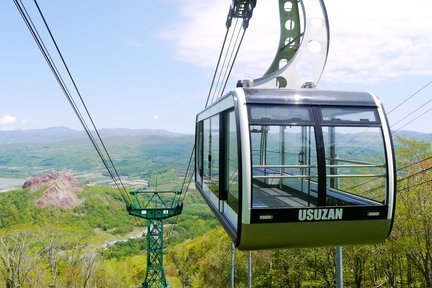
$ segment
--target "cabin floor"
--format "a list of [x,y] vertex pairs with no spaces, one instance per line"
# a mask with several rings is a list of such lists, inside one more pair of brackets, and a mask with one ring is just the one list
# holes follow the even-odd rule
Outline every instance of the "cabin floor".
[[280,208],[303,207],[315,207],[315,205],[309,202],[294,195],[296,193],[291,193],[287,191],[274,187],[261,187],[257,185],[253,185],[253,208]]

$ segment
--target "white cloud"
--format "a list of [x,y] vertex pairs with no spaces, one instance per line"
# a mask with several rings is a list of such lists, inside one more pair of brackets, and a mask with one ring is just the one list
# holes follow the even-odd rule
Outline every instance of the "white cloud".
[[[176,56],[180,59],[204,68],[215,68],[226,30],[225,24],[226,18],[231,1],[205,1],[183,0],[181,6],[181,15],[184,17],[182,22],[166,29],[161,33],[161,37],[173,41],[176,49]],[[254,74],[258,73],[257,77],[264,73],[270,64],[278,44],[278,15],[276,9],[269,9],[269,7],[277,7],[277,2],[268,0],[257,3],[257,7],[254,11],[253,20],[259,19],[255,22],[251,22],[243,43],[236,65],[244,68],[243,70],[252,72]],[[268,53],[263,53],[263,51],[268,51]],[[247,77],[253,77],[248,74]],[[234,20],[232,26],[234,28]]]
[[[332,0],[326,2],[330,23],[331,38],[330,43],[330,52],[323,79],[332,82],[366,82],[381,81],[391,78],[410,76],[432,75],[432,21],[429,20],[432,15],[432,0],[415,0],[408,2],[400,0],[361,1],[347,0]],[[162,31],[161,36],[173,42],[177,57],[192,64],[202,67],[215,67],[225,31],[225,19],[231,1],[207,1],[183,0],[181,5],[183,21]],[[277,0],[258,1],[236,65],[238,73],[243,77],[257,77],[263,74],[272,61],[279,38]]]
[[14,129],[14,126],[17,121],[16,117],[12,116],[8,114],[4,115],[5,116],[0,117],[0,125],[2,130],[9,130]]
[[409,2],[399,0],[361,1],[327,1],[327,5],[331,28],[330,54],[324,76],[326,80],[340,82],[365,82],[378,81],[399,77],[432,75],[432,60],[429,56],[432,52],[432,23],[428,20],[432,15],[432,1],[424,0],[416,0]]
[[229,7],[229,1],[204,1],[184,0],[180,5],[181,9],[180,13],[183,17],[183,21],[165,29],[161,33],[161,37],[174,42],[177,57],[188,62],[192,63],[201,67],[212,67],[215,63],[218,49],[220,49],[222,39],[225,31],[224,27],[226,12]]
[[16,117],[12,116],[8,114],[5,115],[0,118],[0,125],[11,125],[15,124],[17,120]]
[[153,119],[157,121],[158,120],[160,119],[159,115],[153,115]]

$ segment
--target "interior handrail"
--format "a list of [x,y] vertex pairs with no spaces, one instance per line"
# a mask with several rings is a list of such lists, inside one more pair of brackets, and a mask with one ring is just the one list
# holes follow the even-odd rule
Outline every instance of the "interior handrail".
[[[335,164],[333,165],[326,165],[327,168],[370,168],[379,167],[383,168],[387,166],[384,164],[354,164],[350,165],[342,164]],[[317,168],[317,165],[284,165],[273,164],[269,165],[253,165],[252,168]]]

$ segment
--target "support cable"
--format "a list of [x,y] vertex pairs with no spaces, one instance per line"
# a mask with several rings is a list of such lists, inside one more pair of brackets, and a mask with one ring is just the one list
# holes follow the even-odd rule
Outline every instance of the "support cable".
[[[427,113],[431,111],[432,111],[432,108],[431,108],[427,110],[415,118],[408,122],[404,125],[400,127],[396,130],[392,132],[392,134],[396,134],[397,133],[403,128],[415,121],[419,118],[423,116]],[[430,103],[432,100],[432,99],[429,101]]]
[[[70,79],[77,93],[89,119],[100,142],[102,146],[103,150],[108,158],[108,162],[111,166],[113,168],[115,177],[119,180],[120,186],[122,187],[123,191],[127,195],[126,189],[117,170],[107,149],[93,120],[85,102],[68,67],[54,37],[42,12],[36,0],[33,0],[43,21],[52,41],[55,46],[58,53],[67,72]],[[113,182],[116,182],[113,176]],[[117,183],[116,184],[118,187]]]
[[[224,92],[230,76],[236,59],[238,55],[239,50],[243,41],[246,30],[243,29],[243,31],[239,44],[238,44],[234,55],[234,59],[232,61],[228,72],[225,78],[225,79],[222,90],[220,92],[218,96],[219,97],[223,96],[223,94]],[[240,34],[240,30],[237,35],[236,42],[237,43]],[[231,52],[233,53],[234,51]],[[232,53],[231,55],[232,58]],[[231,61],[231,58],[230,59]]]
[[[238,24],[239,20],[237,18],[233,30],[230,34],[227,48],[225,47],[226,43],[225,41],[220,52],[224,55],[222,65],[221,67],[217,66],[215,72],[218,76],[215,87],[211,94],[210,103],[214,102],[221,93],[222,88],[224,84],[223,83],[228,80],[227,76],[229,67],[233,65],[235,60],[233,60],[233,55],[237,45],[238,41],[238,36],[242,28]],[[237,34],[237,37],[234,36]]]
[[[98,143],[91,132],[85,120],[71,94],[51,56],[30,16],[21,0],[14,0],[15,5],[17,8],[31,34],[46,61],[57,81],[79,120],[92,143],[96,151],[110,175],[121,195],[125,203],[130,202],[130,197],[126,191],[121,179],[98,131],[84,102],[77,86],[64,59],[52,34],[42,13],[36,0],[34,0],[36,6],[54,43],[58,53],[62,60],[64,66],[68,73],[71,80],[74,85],[75,89],[80,97],[82,103],[85,108],[87,115],[91,121],[96,132],[100,143],[102,144],[103,150],[99,147]],[[104,151],[107,156],[108,160],[105,158]]]
[[[418,94],[426,88],[431,84],[432,84],[432,80],[430,81],[424,85],[410,96],[395,107],[389,112],[386,114],[389,114],[394,111],[400,107],[409,100]],[[432,99],[431,99],[413,110],[411,112],[407,113],[405,117],[403,117],[399,120],[391,125],[391,127],[392,127],[406,119],[414,113],[416,112],[428,104],[432,102]],[[397,130],[393,131],[392,134],[395,134],[403,128],[410,124],[416,120],[432,110],[432,108],[429,109],[410,121],[397,129]]]
[[[183,179],[181,191],[182,198],[180,202],[185,204],[185,201],[186,195],[192,182],[192,179],[195,173],[194,161],[195,153],[195,145],[192,149],[187,168]],[[178,224],[179,220],[179,215],[177,215],[174,220],[174,225]],[[171,233],[175,230],[169,230],[172,232],[168,235],[171,236]]]
[[[212,80],[206,102],[205,107],[207,107],[219,97],[223,95],[231,73],[245,34],[247,29],[255,7],[256,5],[256,0],[233,0],[227,17],[226,24],[227,29],[222,46],[220,50],[218,60]],[[227,48],[225,49],[233,18],[236,18],[236,22],[234,30],[231,34],[230,40]],[[224,51],[225,54],[222,66],[220,66]],[[240,19],[242,19],[242,26],[238,25]],[[240,38],[241,30],[242,28],[243,30],[242,36]],[[235,40],[233,46],[232,43],[235,36]],[[216,80],[217,75],[219,75],[217,81]],[[228,62],[226,63],[227,58]]]
[[195,146],[194,146],[191,152],[187,168],[183,181],[181,190],[183,198],[182,199],[183,204],[189,187],[192,181],[192,177],[193,177],[195,171],[195,167],[193,167],[194,160],[195,154]]
[[237,20],[234,27],[234,32],[230,33],[230,39],[228,43],[228,46],[225,50],[225,42],[222,48],[222,49],[221,53],[225,51],[224,58],[221,68],[218,71],[217,69],[220,67],[216,67],[216,70],[220,73],[217,74],[219,75],[217,80],[215,89],[213,90],[213,94],[211,97],[211,103],[214,102],[217,93],[220,89],[221,82],[223,82],[225,78],[222,78],[222,74],[227,74],[222,72],[227,68],[224,67],[230,65],[228,64],[230,63],[226,64],[229,53],[231,48],[234,36],[237,29],[238,20]]
[[397,181],[401,181],[411,178],[420,174],[422,174],[428,171],[432,170],[432,165],[428,167],[421,170],[417,171],[402,178]]
[[[423,169],[407,176],[396,180],[399,182],[406,180],[415,176],[417,176],[426,172],[432,170],[432,166],[430,166],[428,167]],[[380,188],[382,188],[386,186],[384,185],[380,185],[367,190],[364,192],[371,192]],[[403,189],[398,189],[397,192],[403,191],[404,190],[408,190],[405,188]],[[422,183],[420,183],[414,186],[412,187],[418,186]],[[430,181],[422,182],[424,183],[432,181],[431,179]],[[366,184],[364,183],[360,184],[362,185]],[[371,180],[372,181],[376,179]]]
[[[225,88],[230,76],[232,68],[235,62],[242,40],[239,44],[239,37],[241,32],[241,28],[237,28],[238,21],[237,19],[228,48],[226,52],[225,59],[226,60],[229,55],[229,57],[224,70],[225,60],[220,72],[220,76],[218,82],[220,79],[219,85],[219,89],[215,90],[212,99],[212,103],[219,97],[223,96]],[[232,46],[231,44],[234,38],[235,38],[234,44]],[[243,36],[244,36],[245,31],[243,28]],[[241,40],[244,38],[242,37]]]
[[409,168],[413,166],[421,163],[428,160],[432,159],[432,156],[425,158],[418,161],[414,163],[409,164],[396,170],[396,171],[400,171],[404,169]]
[[[396,172],[398,172],[416,165],[421,164],[421,163],[426,161],[432,159],[432,156],[425,158],[418,161],[414,163],[409,164],[400,168],[396,169]],[[359,184],[348,188],[347,190],[351,190],[365,185],[366,184],[373,182],[378,180],[380,178],[375,178],[370,180]],[[384,186],[380,186],[378,187],[371,188],[373,189],[380,188]],[[406,179],[404,178],[400,178],[402,179],[398,179],[398,181]]]
[[[250,18],[252,17],[252,12],[256,5],[256,0],[233,0],[233,2],[228,13],[226,24],[226,31],[214,73],[205,104],[205,108],[223,94],[230,76],[247,28],[248,28]],[[184,203],[187,192],[195,172],[195,167],[191,165],[194,161],[196,147],[194,146],[191,153],[187,169],[183,181],[181,190],[182,198],[181,202]],[[230,30],[233,18],[236,18],[234,31],[230,34]],[[244,19],[240,28],[238,24],[240,18]],[[239,42],[239,36],[243,27],[243,32]],[[227,43],[228,38],[230,39],[227,48],[225,48]],[[176,216],[175,224],[178,220],[178,215]],[[234,44],[232,44],[236,33]]]
[[391,113],[400,107],[409,100],[415,96],[423,90],[428,86],[431,84],[432,84],[432,80],[423,86],[418,90],[402,102],[388,112],[387,114],[389,114]]
[[429,179],[429,180],[419,183],[406,187],[402,189],[399,189],[396,191],[401,192],[407,190],[409,190],[416,187],[432,182],[432,179]]
[[[426,172],[432,170],[432,165],[421,170],[408,175],[396,180],[399,182],[406,180],[415,176],[417,176]],[[407,166],[400,168],[395,171],[399,171],[408,167],[409,167],[413,166],[430,159],[432,157],[428,157],[415,163],[407,165]],[[368,183],[376,181],[378,179],[372,179],[370,180],[355,186],[349,188],[346,190],[350,190],[358,187],[363,186]],[[381,186],[376,186],[366,191],[367,192],[371,192],[380,188],[382,188],[386,186],[384,185],[379,185]],[[403,189],[398,189],[397,192],[399,192],[403,190],[408,190],[405,188]],[[421,184],[416,185],[417,186]]]
[[226,31],[222,46],[221,50],[220,51],[217,63],[216,68],[214,72],[212,80],[208,94],[205,106],[206,107],[208,106],[211,94],[215,80],[218,70],[219,64],[220,66],[220,61],[222,57],[223,52],[223,48],[225,45],[229,31],[229,28],[227,28]]
[[[432,80],[431,80],[415,92],[409,96],[403,101],[386,113],[388,115],[390,114],[400,107],[413,97],[417,95],[431,84],[432,84]],[[431,102],[432,102],[432,99],[431,99],[405,115],[403,118],[394,123],[389,126],[392,127],[401,122]],[[432,108],[431,108],[402,126],[390,133],[393,135],[397,133],[403,128],[405,127],[432,110]],[[366,150],[370,146],[371,140],[367,140],[359,149],[362,149],[357,153],[359,154]]]
[[[416,112],[431,102],[432,102],[432,99],[431,99],[410,112],[404,117],[391,125],[391,127],[392,127],[401,122],[410,116],[414,113]],[[416,120],[418,118],[417,116]],[[420,115],[421,116],[424,114]]]

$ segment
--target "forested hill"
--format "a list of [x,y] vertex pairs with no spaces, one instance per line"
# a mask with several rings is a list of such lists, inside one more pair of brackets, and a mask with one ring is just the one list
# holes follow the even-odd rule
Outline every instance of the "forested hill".
[[[100,159],[84,131],[78,131],[63,127],[56,127],[40,130],[10,131],[0,131],[0,178],[24,178],[53,170],[65,170],[73,172],[76,176],[85,175],[89,178],[95,178],[91,174],[100,174],[105,173]],[[171,133],[166,131],[144,129],[140,130],[120,129],[101,129],[100,134],[120,174],[134,178],[145,179],[172,169],[182,173],[187,165],[193,146],[194,139],[193,135]]]

